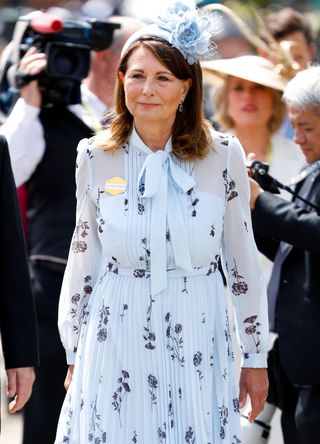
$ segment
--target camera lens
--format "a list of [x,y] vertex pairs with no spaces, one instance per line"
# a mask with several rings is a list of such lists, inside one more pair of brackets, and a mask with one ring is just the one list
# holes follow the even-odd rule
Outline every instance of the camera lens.
[[70,54],[64,51],[61,51],[55,54],[54,53],[54,58],[52,62],[54,64],[57,74],[62,75],[66,75],[68,76],[73,73],[73,68],[76,64],[77,60],[74,60],[74,57]]
[[68,78],[75,80],[82,80],[88,73],[90,61],[90,51],[87,46],[68,43],[49,43],[46,48],[47,58],[47,74],[52,77]]

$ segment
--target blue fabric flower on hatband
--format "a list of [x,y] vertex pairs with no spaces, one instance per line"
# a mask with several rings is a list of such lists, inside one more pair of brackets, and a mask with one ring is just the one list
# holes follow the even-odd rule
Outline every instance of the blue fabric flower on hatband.
[[169,32],[169,43],[180,51],[189,64],[193,64],[202,59],[209,59],[208,55],[212,56],[216,51],[216,45],[213,40],[213,36],[216,32],[216,24],[213,17],[205,14],[201,15],[198,9],[186,2],[178,1],[168,7],[166,11],[157,18],[156,25]]

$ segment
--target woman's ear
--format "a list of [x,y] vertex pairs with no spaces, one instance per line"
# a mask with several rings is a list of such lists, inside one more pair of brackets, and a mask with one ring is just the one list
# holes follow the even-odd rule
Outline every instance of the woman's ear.
[[182,100],[186,100],[185,99],[192,84],[192,80],[190,79],[186,79],[188,80],[184,80],[182,88]]

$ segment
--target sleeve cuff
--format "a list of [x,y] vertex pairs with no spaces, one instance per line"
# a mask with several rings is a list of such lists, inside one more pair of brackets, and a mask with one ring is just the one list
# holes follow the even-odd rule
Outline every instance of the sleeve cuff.
[[267,368],[267,352],[265,353],[246,353],[246,352],[242,354],[241,363],[241,367],[244,368]]
[[11,115],[12,120],[19,123],[20,125],[27,126],[36,118],[38,117],[40,112],[40,108],[35,107],[26,103],[22,98],[19,98],[16,104],[12,110]]
[[75,363],[76,358],[76,354],[72,351],[66,351],[66,356],[67,364],[70,365],[74,365]]

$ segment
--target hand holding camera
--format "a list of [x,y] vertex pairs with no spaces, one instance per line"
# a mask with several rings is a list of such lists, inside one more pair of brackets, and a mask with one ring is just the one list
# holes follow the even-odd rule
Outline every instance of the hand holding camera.
[[276,194],[280,193],[278,186],[281,184],[268,174],[269,166],[268,164],[254,159],[255,157],[254,153],[250,153],[247,157],[246,165],[248,174],[250,179],[250,208],[253,209],[257,198],[263,191],[268,191]]
[[[301,201],[308,205],[312,209],[316,210],[320,215],[320,208],[316,205],[298,194],[291,188],[288,186],[283,184],[269,174],[268,175],[269,166],[268,164],[254,159],[254,154],[250,153],[247,158],[246,165],[249,177],[250,177],[250,208],[253,209],[257,198],[263,191],[267,191],[276,194],[280,194],[280,189],[284,190],[288,192],[293,195],[296,200]],[[301,177],[305,178],[305,175],[301,175]]]
[[20,89],[20,95],[28,104],[38,108],[41,106],[42,100],[42,96],[38,82],[36,79],[40,73],[45,71],[47,64],[46,56],[42,53],[39,53],[35,47],[31,47],[22,58],[18,68],[17,74],[20,73],[27,78],[33,78],[33,80],[30,80],[23,85]]
[[269,168],[269,164],[265,163],[258,160],[253,160],[252,154],[249,154],[247,160],[246,165],[248,172],[249,176],[257,182],[264,191],[268,191],[275,194],[280,194],[279,188],[284,190],[284,186],[269,174],[268,175]]
[[108,48],[112,42],[114,29],[120,28],[120,24],[109,22],[105,20],[89,19],[85,21],[69,20],[62,21],[58,18],[42,11],[34,11],[28,15],[19,17],[13,33],[13,39],[10,43],[10,56],[2,68],[0,79],[0,106],[6,114],[10,109],[10,97],[17,93],[18,89],[37,79],[41,93],[41,106],[53,106],[57,105],[64,106],[81,102],[80,89],[81,81],[87,76],[90,65],[90,54],[92,50],[101,51]]

